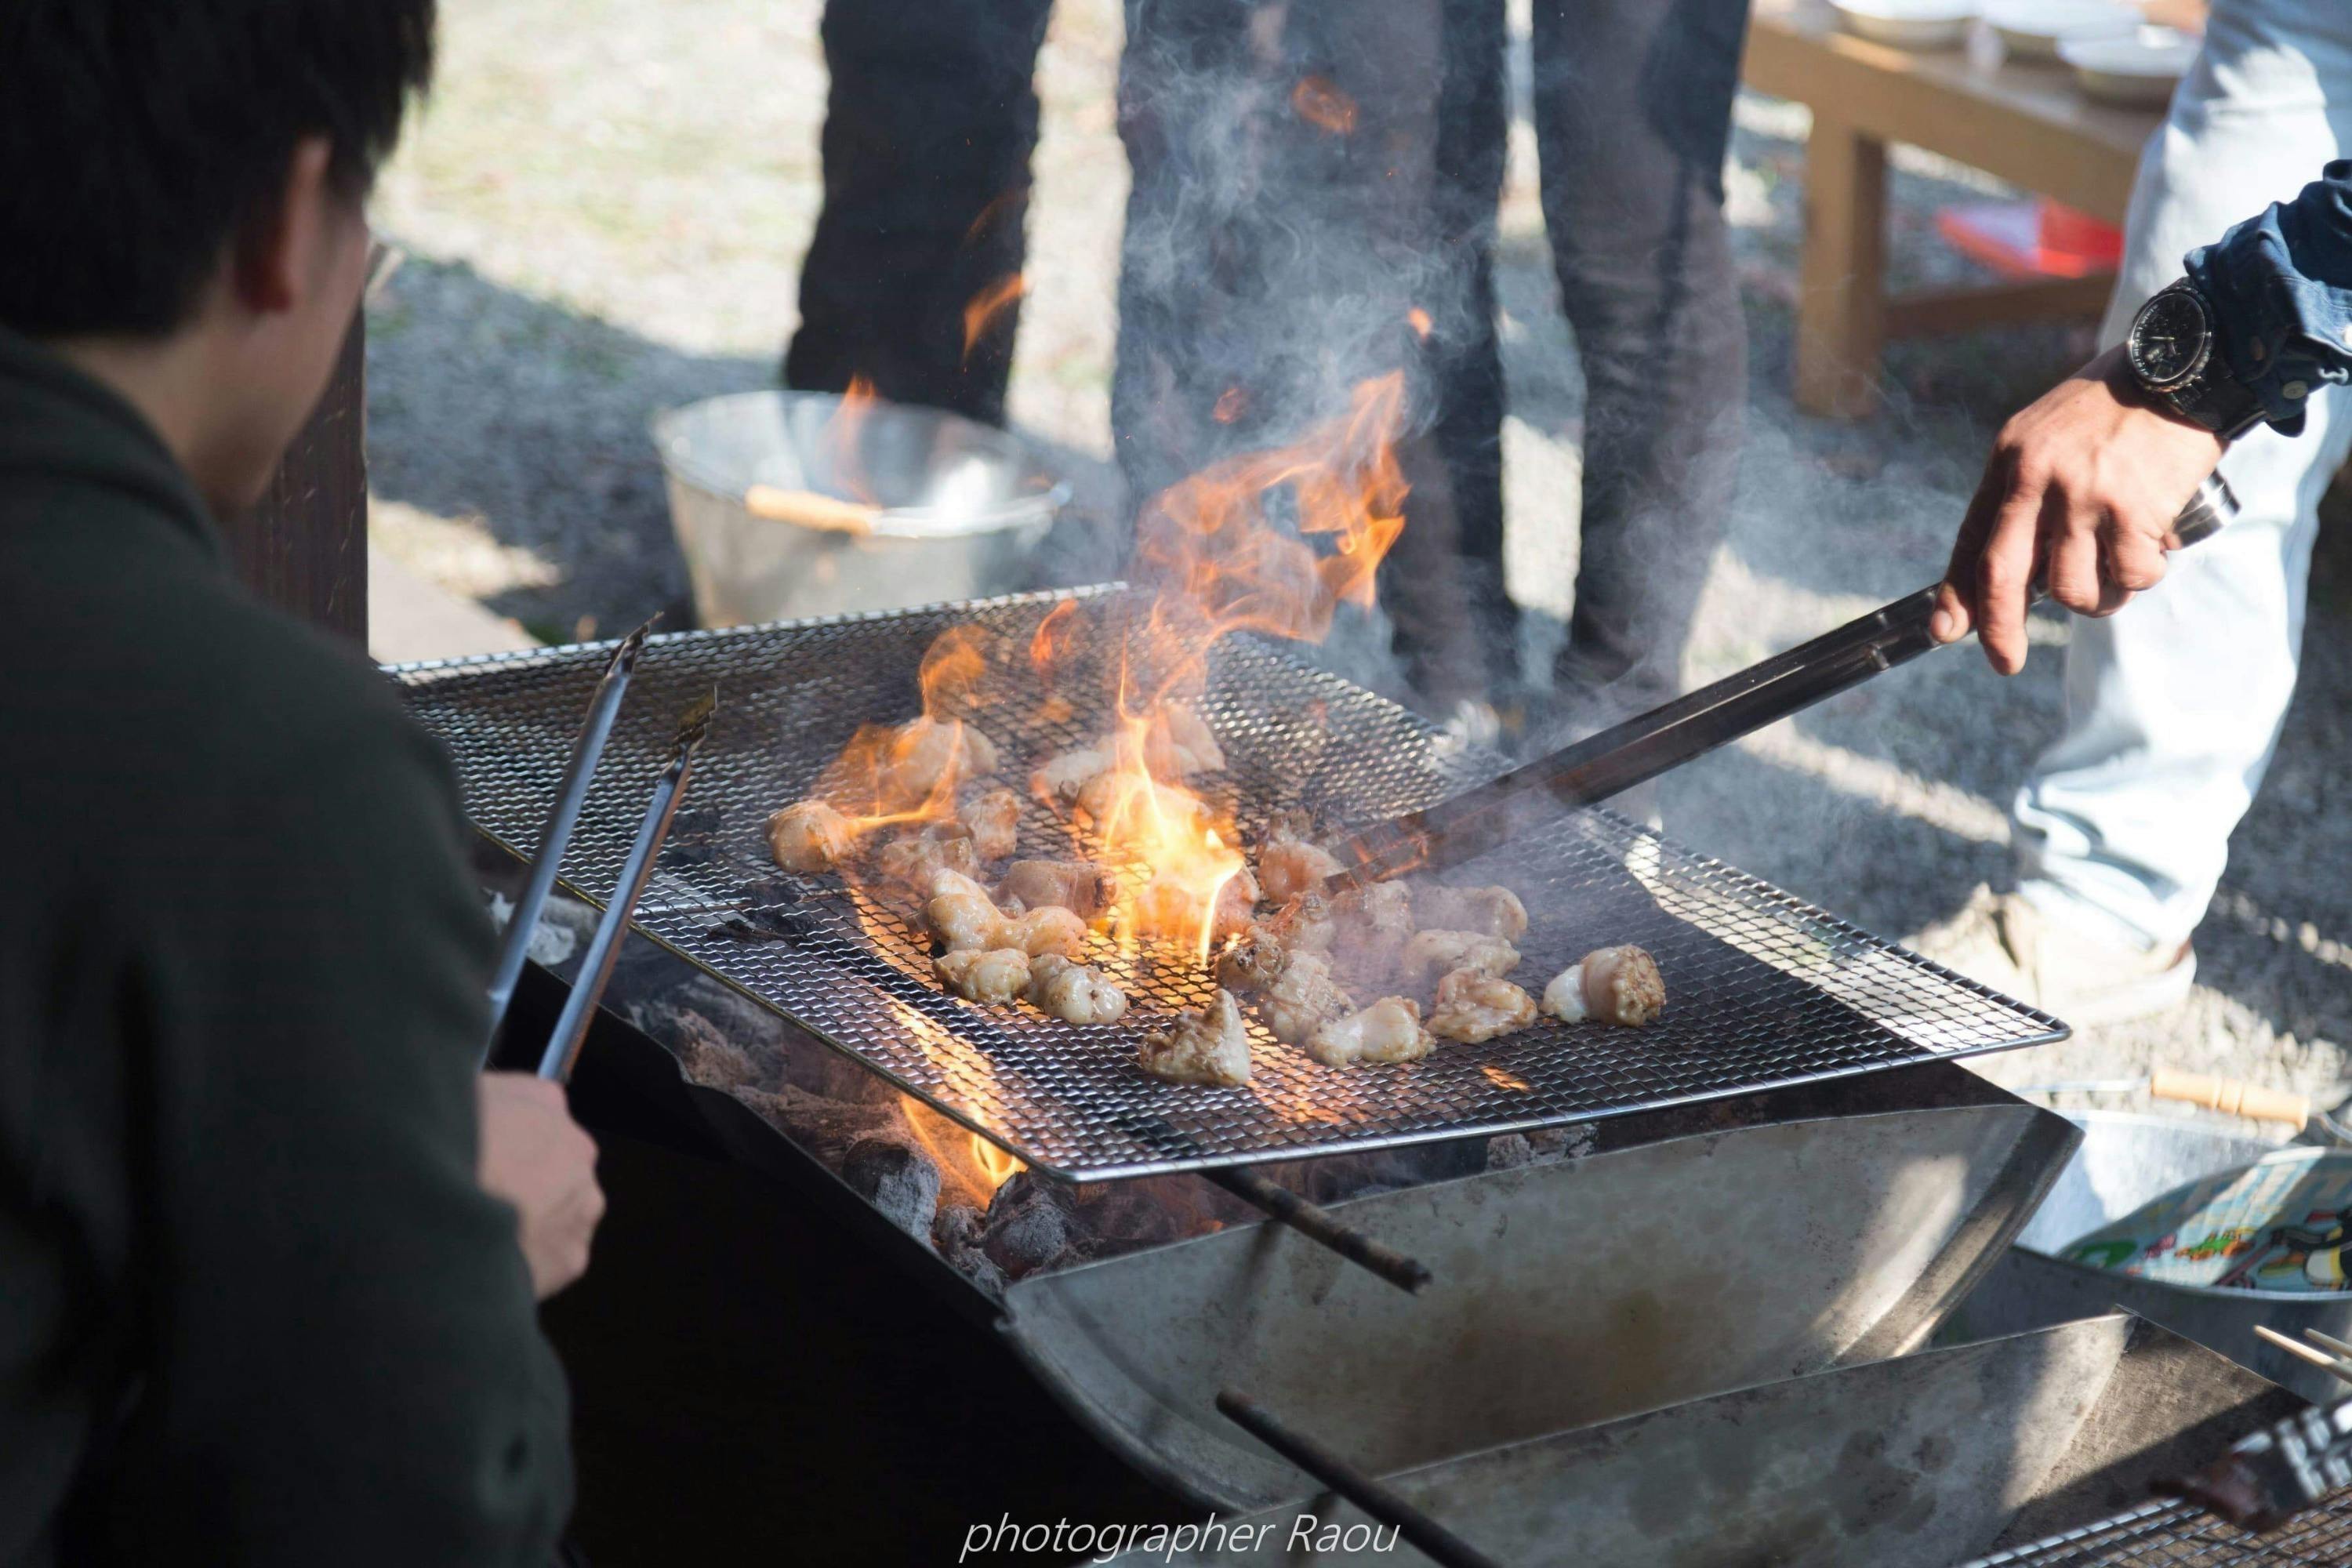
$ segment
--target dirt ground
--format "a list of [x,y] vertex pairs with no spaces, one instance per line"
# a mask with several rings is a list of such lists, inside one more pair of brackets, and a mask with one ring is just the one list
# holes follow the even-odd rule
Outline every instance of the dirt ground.
[[[370,406],[375,542],[410,567],[558,641],[624,626],[685,596],[647,419],[704,395],[769,385],[794,317],[795,268],[820,205],[816,144],[826,79],[815,37],[820,0],[478,0],[447,11],[437,93],[379,191],[377,225],[407,256],[370,311]],[[1895,345],[1886,359],[1887,411],[1851,427],[1801,417],[1787,398],[1805,110],[1751,97],[1739,104],[1728,195],[1751,334],[1750,398],[1741,496],[1712,574],[1685,675],[1710,679],[1935,578],[1990,432],[2008,412],[2088,354],[2087,333],[2051,327]],[[1664,795],[1669,833],[1889,936],[1916,929],[2007,872],[2007,796],[2059,719],[2063,621],[2046,618],[2028,673],[2002,683],[1962,650],[1932,658],[1675,774]],[[2352,814],[2335,808],[2352,734],[2352,559],[2323,541],[2301,690],[2271,776],[2235,839],[2226,888],[2198,935],[2200,987],[2175,1016],[1983,1064],[2011,1084],[2121,1076],[2166,1061],[2314,1089],[2343,1079],[2352,1025]],[[1032,216],[1030,279],[1011,398],[1013,422],[1099,484],[1106,464],[1118,230],[1127,179],[1110,97],[1122,38],[1118,0],[1061,0],[1039,68],[1045,119]],[[1503,244],[1513,584],[1523,602],[1559,614],[1572,565],[1580,389],[1534,204],[1531,138],[1517,125]],[[1898,284],[1971,276],[1933,233],[1937,208],[2000,189],[1967,170],[1898,152],[1892,247]]]

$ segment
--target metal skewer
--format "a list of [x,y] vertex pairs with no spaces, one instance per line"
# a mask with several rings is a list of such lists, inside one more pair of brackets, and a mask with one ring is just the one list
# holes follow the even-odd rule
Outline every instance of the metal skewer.
[[[1524,808],[1545,801],[1569,810],[1600,802],[1939,647],[1929,629],[1939,589],[1930,585],[1822,636],[1424,809],[1369,827],[1328,847],[1357,883],[1379,880],[1418,868],[1444,868],[1496,847],[1529,823]],[[2208,476],[2175,521],[2174,535],[2182,549],[2210,536],[2237,513],[2238,502],[2218,473]]]
[[1228,1389],[1215,1396],[1218,1410],[1282,1457],[1381,1523],[1395,1526],[1401,1536],[1442,1568],[1501,1568],[1496,1561],[1460,1538],[1378,1481],[1307,1437],[1286,1427],[1243,1394]]
[[512,911],[488,992],[491,1016],[484,1051],[485,1065],[511,1002],[545,901],[552,887],[590,784],[609,736],[645,639],[660,617],[656,616],[626,636],[615,648],[593,693],[528,871],[524,887]]
[[1204,1173],[1210,1180],[1303,1235],[1404,1290],[1415,1293],[1433,1277],[1424,1265],[1332,1216],[1328,1211],[1268,1180],[1246,1170],[1230,1168]]
[[681,719],[672,759],[657,780],[638,832],[618,876],[614,891],[593,936],[568,1000],[555,1025],[537,1068],[540,1078],[567,1082],[592,1017],[614,967],[631,915],[649,879],[691,774],[695,753],[706,735],[717,704],[716,691],[691,706]]

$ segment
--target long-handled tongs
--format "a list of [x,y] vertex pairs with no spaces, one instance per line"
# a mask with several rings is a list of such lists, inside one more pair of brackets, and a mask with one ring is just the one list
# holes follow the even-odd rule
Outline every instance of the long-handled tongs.
[[[1421,868],[1439,869],[1475,858],[1549,815],[1543,803],[1566,810],[1595,804],[1922,655],[1937,646],[1929,630],[1938,590],[1931,585],[1811,640],[1429,807],[1360,831],[1329,847],[1352,881],[1370,882]],[[2225,481],[2217,473],[2207,478],[2176,520],[2174,534],[2180,549],[2200,542],[2224,526],[2240,510]]]
[[692,704],[681,719],[669,763],[657,780],[636,836],[618,874],[614,890],[586,950],[570,995],[553,1028],[537,1068],[540,1078],[567,1082],[593,1014],[614,968],[629,920],[649,879],[691,775],[696,752],[707,733],[717,705],[716,691]]
[[622,638],[592,695],[557,795],[545,823],[521,892],[513,910],[489,988],[490,1020],[484,1049],[485,1065],[509,1006],[547,898],[558,876],[563,856],[645,641],[658,616]]

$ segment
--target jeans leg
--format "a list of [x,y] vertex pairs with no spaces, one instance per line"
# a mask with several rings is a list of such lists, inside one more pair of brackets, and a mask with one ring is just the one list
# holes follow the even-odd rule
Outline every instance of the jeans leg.
[[[2115,939],[2159,949],[2183,942],[2201,919],[2224,868],[2228,838],[2252,802],[2271,757],[2295,680],[2318,500],[2352,446],[2352,408],[2342,387],[2312,397],[2305,432],[2293,439],[2262,428],[2236,442],[2221,465],[2244,510],[2225,532],[2175,558],[2163,583],[2108,620],[2075,618],[2066,661],[2065,731],[2037,762],[2016,798],[2013,818],[2023,892],[2048,913]],[[2352,11],[2330,0],[2218,0],[2200,59],[2144,154],[2129,216],[2125,260],[2104,333],[2118,342],[2141,301],[2181,275],[2183,253],[2306,184],[2327,160],[2352,147]]]
[[822,142],[825,201],[801,278],[801,321],[784,362],[785,384],[806,390],[843,390],[856,374],[870,378],[882,396],[1002,424],[1018,313],[1017,301],[989,316],[969,343],[966,309],[1018,273],[1024,262],[1025,214],[1039,111],[1032,79],[1051,0],[829,0],[821,28],[832,81]]
[[1555,677],[1601,722],[1672,697],[1699,590],[1728,519],[1746,388],[1745,331],[1722,214],[1722,172],[1748,0],[1537,0],[1534,11],[1535,99],[1546,222],[1587,384],[1580,557],[1570,635]]

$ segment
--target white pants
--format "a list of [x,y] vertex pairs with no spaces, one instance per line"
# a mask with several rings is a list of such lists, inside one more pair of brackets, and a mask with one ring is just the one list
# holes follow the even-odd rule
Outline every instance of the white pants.
[[[2236,443],[2221,465],[2244,511],[2223,533],[2172,558],[2165,582],[2109,619],[2074,618],[2065,672],[2066,730],[2036,763],[2013,805],[2021,890],[2051,917],[2140,947],[2171,949],[2185,941],[2202,917],[2224,868],[2228,838],[2249,805],[2269,763],[2295,681],[2318,500],[2352,444],[2351,388],[2330,386],[2311,398],[2305,431],[2292,439],[2261,426]],[[2201,55],[2144,153],[2128,215],[2125,259],[2102,336],[2120,342],[2140,303],[2181,275],[2183,254],[2315,180],[2326,162],[2352,149],[2352,0],[2216,0]]]

